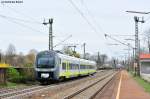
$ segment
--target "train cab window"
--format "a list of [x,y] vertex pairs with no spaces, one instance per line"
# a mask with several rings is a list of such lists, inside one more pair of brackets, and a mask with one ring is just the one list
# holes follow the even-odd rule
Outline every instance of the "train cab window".
[[62,63],[62,69],[65,70],[66,70],[66,63]]
[[53,68],[55,63],[55,62],[53,57],[49,57],[46,56],[38,58],[37,63],[37,67],[42,68]]

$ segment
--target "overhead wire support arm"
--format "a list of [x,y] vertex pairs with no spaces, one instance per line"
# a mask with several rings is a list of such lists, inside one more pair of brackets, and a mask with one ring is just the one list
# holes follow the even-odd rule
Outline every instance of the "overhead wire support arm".
[[118,42],[119,43],[132,48],[135,48],[133,47],[132,46],[120,41],[114,38],[107,34],[105,34],[104,33],[105,37],[109,37],[111,39]]
[[122,37],[127,36],[131,36],[129,37],[134,36],[136,35],[123,35],[113,34],[109,34],[112,36],[124,36]]
[[69,36],[60,42],[58,43],[54,46],[52,47],[54,48],[60,45],[67,40],[73,36],[71,35]]
[[150,14],[150,12],[146,12],[134,11],[125,11],[129,13],[133,13],[146,14]]

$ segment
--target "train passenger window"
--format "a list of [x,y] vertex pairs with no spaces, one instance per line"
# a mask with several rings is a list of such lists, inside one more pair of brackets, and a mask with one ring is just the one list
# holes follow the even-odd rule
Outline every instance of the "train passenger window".
[[82,65],[80,65],[80,69],[82,69]]
[[72,71],[74,67],[72,63],[71,65],[71,69]]
[[71,63],[70,65],[70,69],[73,70],[74,70],[78,69],[78,65],[76,64]]
[[77,63],[75,69],[78,70],[79,69],[79,65]]
[[62,69],[65,70],[66,70],[66,63],[62,63]]
[[79,69],[79,63],[77,66],[77,69]]
[[82,68],[80,69],[84,69],[84,65],[81,65]]
[[92,69],[92,65],[90,65],[89,69]]
[[59,63],[61,64],[61,59],[59,59]]
[[89,69],[89,65],[87,65],[86,68]]
[[90,69],[92,69],[92,66],[90,64]]
[[85,69],[85,65],[80,65],[80,69]]
[[72,70],[72,65],[73,64],[69,63],[70,70]]
[[74,64],[72,64],[72,70],[74,70]]
[[76,64],[74,64],[74,70],[76,70]]

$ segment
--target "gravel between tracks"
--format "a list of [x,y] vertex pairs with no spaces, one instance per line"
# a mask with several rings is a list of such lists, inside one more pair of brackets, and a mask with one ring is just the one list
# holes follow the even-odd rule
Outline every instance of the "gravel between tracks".
[[31,97],[27,97],[29,98],[44,99],[61,99],[67,96],[69,93],[74,92],[92,83],[92,82],[97,80],[98,78],[101,79],[102,77],[103,76],[107,74],[112,74],[113,71],[104,71],[106,72],[101,73],[103,72],[98,73],[94,76],[84,79],[86,80],[78,81],[77,79],[77,83],[73,83],[69,85],[67,83],[64,87],[56,88],[56,90],[54,89],[42,92],[42,93],[34,95]]
[[[99,92],[99,88],[100,90],[112,77],[116,74],[113,74],[108,76],[104,79],[103,80],[99,80],[101,81],[88,88],[82,92],[74,96],[72,99],[91,99],[91,98],[98,90]],[[66,97],[66,99],[67,99],[67,98]]]

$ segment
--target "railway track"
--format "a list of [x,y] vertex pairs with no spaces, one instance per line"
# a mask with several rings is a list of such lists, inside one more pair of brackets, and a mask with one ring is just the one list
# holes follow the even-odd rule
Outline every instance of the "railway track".
[[26,89],[29,88],[37,86],[38,85],[32,85],[28,86],[23,86],[11,88],[0,88],[0,95],[6,93],[15,91],[20,90]]
[[106,75],[98,80],[93,82],[94,83],[92,83],[85,87],[80,89],[81,90],[78,90],[69,95],[63,98],[66,99],[93,99],[106,85],[114,78],[117,73],[112,73],[107,75]]
[[[41,86],[39,85],[33,86],[22,88],[16,89],[16,88],[14,89],[0,90],[0,99],[18,99],[22,98],[20,99],[25,98],[31,98],[29,97],[35,94],[40,93],[44,91],[49,90],[53,91],[55,89],[59,88],[63,88],[64,86],[69,87],[67,86],[72,86],[83,82],[89,79],[86,78],[92,79],[91,78],[97,77],[95,76],[92,77],[86,77],[82,79],[81,79],[76,80],[75,78],[75,81],[73,80],[65,82],[57,83],[58,84],[53,84],[45,86]],[[97,74],[99,75],[104,75],[106,71],[104,71],[99,73]]]
[[1,93],[0,95],[0,99],[11,99],[16,97],[20,95],[26,95],[24,94],[28,95],[26,94],[31,94],[31,91],[33,94],[34,91],[39,90],[44,88],[44,86],[32,86],[31,88],[19,89],[18,90],[16,89],[12,90],[14,89],[6,90],[5,93]]

